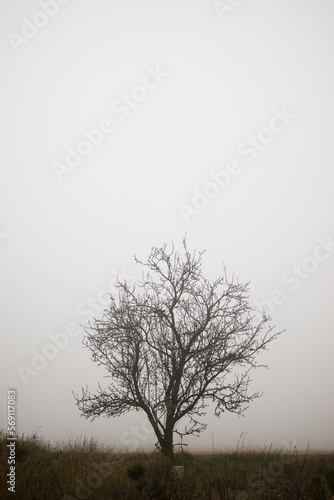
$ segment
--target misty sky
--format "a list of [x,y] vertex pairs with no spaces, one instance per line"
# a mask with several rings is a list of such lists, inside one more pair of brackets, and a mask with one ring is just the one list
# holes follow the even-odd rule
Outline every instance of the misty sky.
[[245,435],[245,446],[307,447],[332,450],[334,446],[333,354],[334,350],[334,228],[333,224],[334,4],[331,0],[252,0],[217,2],[210,0],[108,0],[39,0],[2,0],[0,7],[1,103],[1,147],[0,220],[1,310],[0,427],[6,428],[7,389],[16,388],[18,400],[17,429],[27,433],[39,428],[39,435],[54,441],[84,434],[100,437],[102,443],[119,448],[153,447],[155,440],[141,413],[128,414],[118,419],[99,418],[92,423],[81,417],[71,393],[88,384],[93,390],[106,373],[91,362],[88,350],[82,349],[83,327],[91,317],[99,317],[107,303],[105,291],[115,292],[116,275],[134,281],[142,275],[132,256],[145,259],[153,245],[174,241],[179,247],[186,232],[189,249],[204,250],[203,274],[213,280],[222,274],[224,265],[243,282],[251,281],[251,303],[257,307],[265,306],[278,330],[287,329],[260,358],[270,368],[254,371],[250,389],[263,391],[263,397],[253,402],[242,419],[226,413],[218,420],[208,408],[207,429],[199,439],[187,439],[189,452],[211,447],[212,435],[216,449],[235,448],[242,431]]

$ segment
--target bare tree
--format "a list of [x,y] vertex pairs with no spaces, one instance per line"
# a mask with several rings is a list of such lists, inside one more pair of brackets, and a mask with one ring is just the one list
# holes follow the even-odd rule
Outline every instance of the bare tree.
[[[182,436],[189,435],[199,435],[207,426],[201,421],[209,402],[214,402],[216,417],[225,411],[241,414],[252,400],[260,396],[258,392],[248,395],[249,370],[262,365],[256,364],[256,357],[280,333],[274,333],[272,327],[265,324],[271,319],[263,312],[261,320],[255,320],[255,310],[249,305],[248,286],[229,280],[224,269],[224,276],[212,281],[204,278],[201,269],[203,252],[191,254],[183,240],[184,253],[180,254],[173,246],[169,252],[166,243],[160,248],[153,247],[147,261],[134,260],[147,268],[136,286],[129,286],[126,281],[118,283],[118,299],[111,297],[110,308],[104,312],[102,319],[96,320],[87,328],[83,343],[91,352],[93,361],[104,366],[111,381],[106,389],[99,385],[96,393],[92,395],[87,388],[82,388],[81,397],[75,395],[76,402],[84,417],[93,419],[98,416],[117,417],[131,410],[144,411],[156,435],[158,448],[169,458],[173,458],[173,438],[175,432]],[[186,424],[179,428],[182,418]]]

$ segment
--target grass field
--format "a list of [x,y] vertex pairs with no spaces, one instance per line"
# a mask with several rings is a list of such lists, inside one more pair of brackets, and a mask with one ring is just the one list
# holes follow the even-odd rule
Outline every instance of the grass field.
[[[269,448],[261,451],[239,451],[209,454],[176,453],[175,464],[170,463],[162,458],[159,452],[126,454],[103,448],[93,439],[70,440],[54,447],[46,443],[36,435],[18,437],[15,447],[15,493],[9,492],[7,482],[9,472],[7,438],[4,432],[0,432],[0,499],[41,500],[76,499],[89,500],[174,499],[205,499],[244,500],[261,499],[272,500],[276,499],[285,500],[299,499],[308,500],[326,500],[334,496],[334,453],[312,453],[308,451],[299,452],[295,449],[288,453]],[[183,475],[178,474],[173,465],[180,465],[184,467]]]

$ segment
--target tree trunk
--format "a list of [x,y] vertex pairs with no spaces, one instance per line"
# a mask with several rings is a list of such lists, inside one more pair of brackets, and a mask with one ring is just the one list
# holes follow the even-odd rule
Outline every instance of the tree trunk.
[[173,423],[170,418],[167,417],[166,428],[165,434],[163,438],[163,440],[161,444],[161,451],[166,457],[172,461],[174,460],[173,441]]

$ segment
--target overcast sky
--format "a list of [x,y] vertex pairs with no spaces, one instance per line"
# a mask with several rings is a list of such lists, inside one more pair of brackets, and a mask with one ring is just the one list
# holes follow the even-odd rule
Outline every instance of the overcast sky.
[[173,241],[178,245],[187,231],[189,249],[206,249],[202,271],[212,280],[222,274],[223,264],[243,282],[251,281],[251,301],[256,307],[266,306],[279,330],[287,329],[260,359],[270,367],[253,373],[251,389],[263,392],[262,398],[253,402],[243,418],[226,414],[217,420],[209,409],[205,420],[209,426],[199,439],[189,439],[189,452],[211,447],[212,435],[216,448],[235,447],[243,431],[246,446],[307,447],[325,449],[334,448],[333,350],[334,297],[333,95],[334,3],[330,0],[249,0],[217,2],[210,0],[83,0],[59,1],[2,0],[0,7],[2,77],[0,85],[1,120],[0,249],[1,275],[0,427],[6,428],[7,389],[17,389],[17,429],[28,433],[40,427],[39,434],[53,441],[82,433],[99,437],[104,444],[131,449],[154,445],[155,440],[140,412],[115,419],[100,418],[91,423],[81,417],[71,393],[87,384],[94,389],[105,373],[91,362],[88,351],[82,348],[83,325],[106,306],[105,289],[115,292],[116,274],[134,281],[141,273],[132,256],[145,259],[152,245]]

